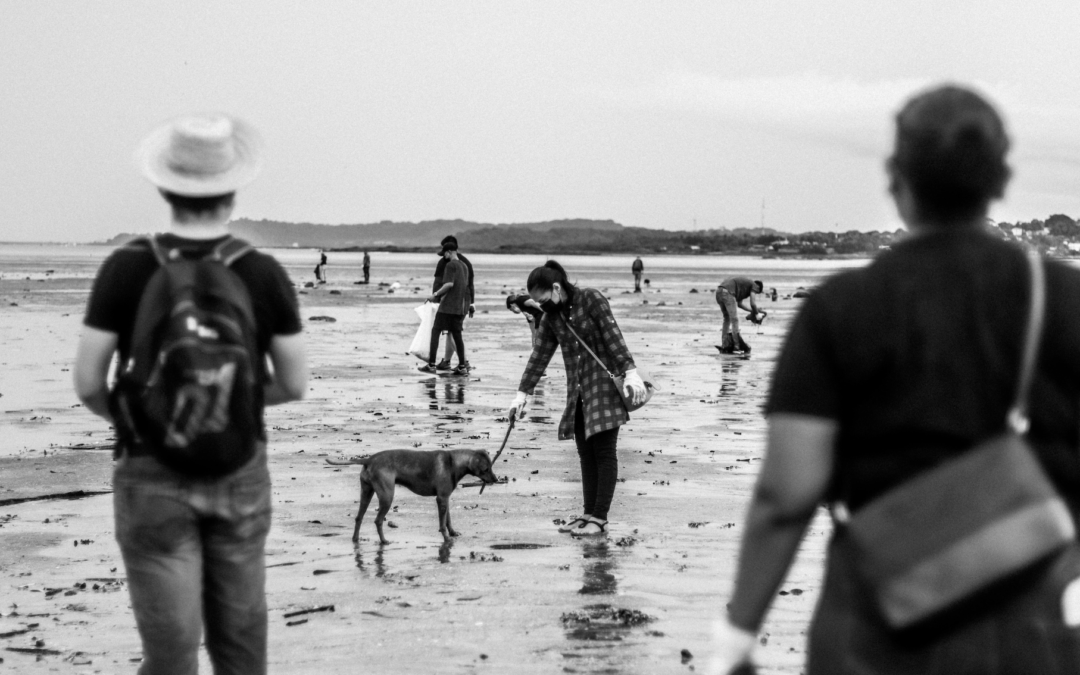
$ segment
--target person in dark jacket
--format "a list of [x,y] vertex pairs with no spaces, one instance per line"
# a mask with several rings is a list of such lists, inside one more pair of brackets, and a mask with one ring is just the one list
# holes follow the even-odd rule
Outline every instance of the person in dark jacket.
[[[957,86],[941,86],[915,96],[897,113],[894,155],[888,160],[889,190],[910,236],[863,268],[834,276],[808,296],[784,344],[766,407],[768,426],[766,455],[747,515],[734,590],[725,618],[716,623],[709,674],[723,673],[750,661],[758,630],[815,513],[822,502],[853,512],[915,476],[952,459],[1001,432],[1017,386],[1031,293],[1027,257],[1023,249],[988,234],[985,220],[991,201],[1002,197],[1010,172],[1005,160],[1009,144],[1000,115],[978,94]],[[853,570],[854,555],[843,518],[838,516],[828,548],[825,579],[808,634],[808,675],[994,673],[998,675],[1076,672],[1080,647],[1080,553],[1075,544],[925,624],[900,631],[888,625],[874,602],[871,586]],[[1047,297],[1045,326],[1032,382],[1029,441],[1075,518],[1080,508],[1080,317],[1072,304],[1080,295],[1080,270],[1049,260],[1044,263]],[[970,485],[971,491],[996,489],[991,485]]]

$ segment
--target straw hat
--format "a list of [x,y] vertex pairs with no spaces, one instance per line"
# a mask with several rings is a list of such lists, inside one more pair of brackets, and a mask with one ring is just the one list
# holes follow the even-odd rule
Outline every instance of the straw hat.
[[135,156],[136,162],[143,175],[159,188],[179,195],[197,197],[212,196],[230,193],[252,181],[261,169],[262,142],[254,128],[237,118],[220,113],[187,115],[174,119],[155,130],[141,142]]

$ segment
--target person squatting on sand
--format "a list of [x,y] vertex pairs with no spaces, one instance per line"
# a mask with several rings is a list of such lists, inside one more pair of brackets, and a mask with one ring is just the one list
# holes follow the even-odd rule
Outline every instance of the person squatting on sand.
[[536,339],[516,396],[508,410],[510,417],[523,415],[527,397],[535,388],[557,348],[561,347],[567,376],[567,403],[558,428],[558,440],[574,439],[578,449],[582,474],[583,514],[572,518],[558,529],[576,535],[598,535],[606,532],[608,513],[617,481],[618,470],[616,449],[619,427],[630,419],[626,407],[607,371],[590,356],[568,326],[604,361],[608,371],[625,374],[625,385],[635,405],[645,398],[646,390],[605,296],[597,289],[576,287],[570,283],[563,268],[554,260],[531,271],[527,284],[529,294],[545,313],[539,323]]
[[[1080,405],[1080,317],[1073,304],[1080,295],[1080,271],[1052,260],[1030,262],[1022,249],[990,235],[985,226],[989,202],[1002,197],[1010,172],[1005,160],[1009,143],[1000,115],[976,93],[954,86],[941,86],[912,97],[896,116],[895,149],[887,164],[889,191],[911,236],[860,270],[835,275],[809,296],[790,331],[778,363],[766,409],[768,421],[767,451],[746,520],[734,589],[726,618],[716,623],[710,674],[749,661],[758,630],[819,504],[828,501],[835,516],[823,587],[808,634],[809,675],[994,673],[998,675],[1076,672],[1080,650],[1080,554],[1073,529],[1061,527],[1061,545],[1053,552],[969,596],[952,596],[950,585],[940,585],[922,598],[964,598],[936,613],[917,615],[910,626],[898,622],[863,566],[871,550],[853,545],[861,515],[885,494],[904,500],[912,479],[957,466],[957,457],[977,458],[985,447],[964,456],[965,451],[1004,432],[1006,417],[1019,392],[1029,312],[1037,304],[1038,270],[1045,271],[1046,313],[1031,382],[1028,441],[1066,506],[1059,515],[1068,526],[1080,506]],[[1006,485],[971,482],[951,498],[961,513]],[[956,520],[940,517],[899,547],[916,551]],[[1012,535],[987,539],[995,550],[1017,542]],[[899,509],[876,530],[888,533]],[[965,575],[983,563],[965,565]],[[943,580],[955,585],[964,574]]]
[[[261,674],[267,671],[267,628],[264,549],[271,518],[271,489],[262,416],[263,406],[301,399],[306,388],[307,374],[296,295],[288,276],[276,260],[229,236],[226,226],[232,211],[235,191],[254,178],[260,166],[261,147],[255,130],[239,120],[217,114],[181,117],[158,129],[141,144],[137,157],[143,172],[172,206],[170,232],[115,250],[100,268],[92,289],[73,371],[76,392],[88,409],[116,426],[118,438],[113,482],[116,537],[122,553],[133,612],[143,647],[140,674],[195,673],[202,636],[216,674]],[[108,389],[108,372],[113,354],[118,352],[122,381],[142,366],[136,359],[157,363],[140,322],[152,313],[166,318],[177,305],[156,303],[161,280],[175,280],[166,270],[189,269],[187,261],[227,251],[235,260],[226,270],[220,261],[191,263],[201,269],[213,264],[243,306],[242,318],[248,327],[242,358],[214,371],[215,377],[238,372],[237,364],[246,365],[250,377],[229,379],[231,391],[248,393],[239,405],[218,379],[214,396],[211,414],[193,397],[182,421],[174,417],[163,442],[143,436],[123,395]],[[235,441],[238,406],[243,404],[247,423],[240,442],[221,443],[231,463],[228,472],[197,475],[174,468],[181,441],[194,419]],[[196,314],[187,314],[186,324],[167,323],[168,330],[216,336],[221,324],[203,324]],[[272,362],[272,377],[263,371],[267,354]],[[160,375],[167,384],[175,376],[167,370]],[[134,399],[135,414],[141,414],[140,399]],[[196,280],[195,294],[206,289]],[[188,390],[178,388],[176,402]]]
[[[460,261],[465,264],[468,272],[468,314],[471,319],[475,310],[474,273],[472,264],[464,254],[458,251],[457,256]],[[443,358],[436,365],[437,370],[451,370],[451,358],[457,348],[453,338],[449,334],[445,345]],[[443,276],[447,261],[442,247],[439,253],[440,258],[435,271],[432,289],[433,294],[443,286]],[[454,235],[446,235],[439,245],[444,248],[448,243],[452,243],[457,248],[458,242]],[[429,358],[434,359],[436,354],[432,354]],[[459,360],[459,366],[463,364]]]
[[[716,347],[723,354],[731,354],[737,351],[750,352],[751,348],[743,339],[740,333],[739,326],[737,308],[741,308],[755,316],[758,311],[754,296],[763,292],[763,282],[759,280],[752,281],[745,277],[733,277],[724,280],[718,287],[715,296],[716,302],[720,307],[723,315],[722,336],[722,343]],[[750,307],[746,307],[743,303],[749,298]]]
[[443,255],[447,262],[442,275],[443,283],[428,300],[439,304],[431,332],[429,355],[429,363],[419,368],[422,372],[437,373],[437,365],[435,361],[441,332],[445,330],[448,334],[448,343],[455,344],[458,358],[458,364],[453,373],[466,376],[469,372],[469,364],[465,354],[465,347],[462,334],[465,313],[469,311],[471,304],[467,267],[458,258],[456,241],[449,241],[444,244]]

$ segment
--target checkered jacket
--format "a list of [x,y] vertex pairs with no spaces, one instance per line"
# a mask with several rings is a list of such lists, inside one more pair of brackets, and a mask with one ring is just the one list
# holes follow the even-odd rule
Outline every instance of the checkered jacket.
[[557,347],[561,346],[567,377],[567,403],[560,422],[558,436],[560,440],[573,439],[577,398],[582,399],[586,439],[599,432],[618,427],[629,420],[629,415],[615,386],[608,374],[579,343],[566,326],[567,319],[576,332],[600,358],[612,373],[621,374],[636,367],[620,330],[612,314],[608,301],[599,290],[588,288],[578,288],[568,318],[562,313],[544,315],[540,320],[532,352],[519,386],[520,391],[531,394],[552,358]]

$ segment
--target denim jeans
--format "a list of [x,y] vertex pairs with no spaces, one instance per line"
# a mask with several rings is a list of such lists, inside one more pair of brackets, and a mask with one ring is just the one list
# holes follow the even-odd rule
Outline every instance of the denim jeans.
[[1064,625],[1061,597],[1066,586],[1080,576],[1080,546],[1076,545],[987,593],[978,599],[925,626],[903,632],[891,630],[871,604],[870,593],[855,573],[843,531],[838,531],[830,544],[824,586],[809,633],[807,674],[812,675],[1023,675],[1080,673],[1080,629]]
[[267,621],[264,552],[271,516],[271,495],[265,448],[261,448],[252,460],[232,474],[213,479],[192,479],[170,469],[149,456],[121,456],[114,473],[114,497],[116,536],[123,557],[133,612],[143,645],[143,658],[139,675],[187,675],[197,673],[197,654],[204,627],[206,647],[216,675],[265,674],[267,658]]
[[740,335],[738,315],[738,308],[736,300],[733,294],[726,287],[719,287],[716,292],[715,298],[721,309],[723,317],[723,323],[721,333],[722,340],[726,340],[729,333],[736,337]]

